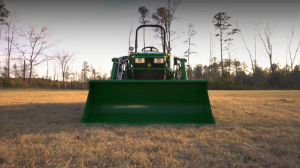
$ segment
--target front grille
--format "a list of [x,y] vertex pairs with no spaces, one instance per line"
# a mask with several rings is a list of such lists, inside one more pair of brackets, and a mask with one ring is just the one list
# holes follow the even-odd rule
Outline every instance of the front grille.
[[[164,70],[135,70],[134,73],[134,79],[164,79]],[[141,64],[134,64],[134,68],[150,68],[146,65],[149,63],[151,63],[151,68],[165,68],[165,64],[154,64],[154,58],[145,58],[145,63]]]
[[145,58],[145,63],[141,64],[137,63],[139,64],[134,64],[134,67],[137,68],[148,68],[147,65],[149,63],[151,63],[151,68],[164,68],[164,64],[154,64],[154,58]]

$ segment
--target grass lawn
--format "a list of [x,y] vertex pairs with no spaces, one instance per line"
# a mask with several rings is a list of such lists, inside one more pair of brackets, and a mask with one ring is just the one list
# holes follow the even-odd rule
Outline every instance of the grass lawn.
[[191,125],[183,126],[159,125],[135,126],[121,125],[117,126],[103,125],[78,125],[83,112],[88,91],[66,90],[8,89],[0,89],[0,167],[140,167],[237,167],[293,167],[300,167],[300,90],[276,91],[209,91],[210,100],[214,116],[218,125],[214,126],[195,126]]

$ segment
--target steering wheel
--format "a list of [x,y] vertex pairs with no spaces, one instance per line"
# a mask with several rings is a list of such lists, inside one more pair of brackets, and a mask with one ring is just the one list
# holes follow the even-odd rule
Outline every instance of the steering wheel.
[[148,46],[149,47],[145,47],[141,50],[144,51],[146,51],[144,50],[150,48],[150,52],[152,52],[153,49],[157,51],[158,53],[158,49],[156,47]]

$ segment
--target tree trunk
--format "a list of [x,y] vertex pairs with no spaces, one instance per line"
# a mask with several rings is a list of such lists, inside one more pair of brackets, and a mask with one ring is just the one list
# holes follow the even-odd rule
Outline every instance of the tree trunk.
[[7,40],[8,54],[7,71],[8,83],[10,83],[10,53],[11,53],[9,49],[10,49],[9,42],[10,44],[10,32],[9,34],[10,30],[9,27],[11,26],[8,26],[8,33]]
[[64,78],[65,78],[64,72],[62,76],[63,76],[63,87],[65,88]]
[[271,55],[270,60],[271,70],[273,82],[274,82],[274,86],[277,90],[277,86],[275,78],[275,72],[274,68],[272,64],[272,57]]
[[10,80],[10,75],[9,77],[10,72],[9,74],[10,66],[10,58],[9,45],[9,41],[10,33],[9,35],[10,29],[9,30],[10,26],[9,24],[7,28],[8,28],[7,34],[8,32],[7,39],[7,44],[8,54],[7,67],[7,71],[8,83]]
[[23,73],[23,85],[25,85],[25,60],[24,58],[24,62]]
[[188,55],[188,65],[190,66],[189,60],[190,48],[190,36],[189,38],[189,42]]
[[220,39],[221,53],[221,61],[222,73],[222,77],[223,75],[223,63],[222,50],[222,40],[221,27],[220,30]]
[[46,79],[46,87],[48,87],[48,55],[47,57],[47,66]]
[[164,48],[164,44],[165,46],[164,42],[163,33],[161,29],[160,31],[162,44],[162,51]]
[[29,84],[31,84],[31,79],[33,66],[32,65],[32,61],[30,61],[30,67],[29,80]]
[[169,40],[168,43],[168,47],[170,47],[171,49],[170,43],[171,39],[170,38],[171,34],[170,36],[170,31],[171,23],[170,23],[168,31]]
[[10,83],[10,56],[9,54],[8,60],[7,71],[8,83]]
[[144,47],[145,49],[145,28],[143,28],[143,37]]

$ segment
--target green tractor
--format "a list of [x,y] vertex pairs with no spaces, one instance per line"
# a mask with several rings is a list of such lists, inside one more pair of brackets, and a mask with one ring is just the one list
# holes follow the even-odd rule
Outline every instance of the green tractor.
[[[176,124],[180,125],[187,124],[202,125],[211,124],[215,124],[215,120],[211,110],[207,89],[208,80],[188,80],[186,72],[185,58],[174,57],[174,71],[170,67],[170,61],[171,59],[170,48],[165,49],[166,44],[165,29],[159,25],[141,25],[136,29],[135,46],[135,51],[133,52],[134,48],[130,46],[130,55],[112,59],[113,63],[110,80],[89,80],[89,91],[84,112],[80,122],[84,124],[124,124],[137,125],[160,124]],[[164,35],[164,42],[162,45],[163,51],[159,53],[158,49],[152,46],[143,48],[139,53],[137,49],[138,30],[145,27],[149,27],[160,28]]]

